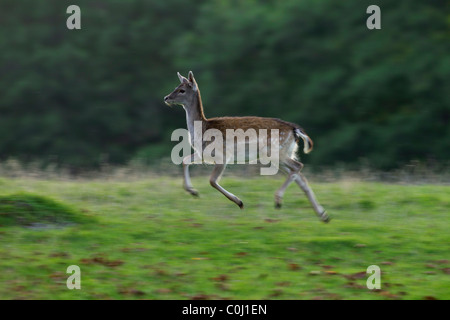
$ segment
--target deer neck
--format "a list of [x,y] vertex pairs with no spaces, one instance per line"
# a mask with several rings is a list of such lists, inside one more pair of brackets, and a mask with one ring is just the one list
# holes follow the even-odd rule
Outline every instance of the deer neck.
[[199,91],[197,91],[197,95],[196,93],[192,98],[190,102],[183,106],[186,112],[186,117],[188,130],[192,141],[194,138],[194,127],[195,121],[200,121],[202,122],[202,126],[203,128],[203,123],[207,121],[204,114],[203,109],[201,97]]

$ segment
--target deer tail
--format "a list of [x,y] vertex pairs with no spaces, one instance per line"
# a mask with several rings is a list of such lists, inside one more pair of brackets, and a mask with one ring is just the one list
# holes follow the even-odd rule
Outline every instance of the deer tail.
[[304,143],[304,147],[303,150],[305,154],[307,154],[311,152],[313,148],[313,142],[311,138],[300,128],[295,128],[294,130],[294,134],[296,138],[297,143],[299,143],[299,139],[301,138],[302,139]]

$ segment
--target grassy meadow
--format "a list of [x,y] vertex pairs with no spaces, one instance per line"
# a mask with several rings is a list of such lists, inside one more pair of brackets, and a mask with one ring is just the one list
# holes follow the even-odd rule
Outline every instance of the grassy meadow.
[[[450,187],[445,185],[407,185],[346,180],[322,183],[312,177],[310,182],[319,200],[333,219],[327,225],[319,221],[299,188],[293,183],[285,193],[283,209],[274,209],[273,194],[283,181],[282,177],[266,177],[242,178],[225,176],[221,184],[243,200],[246,209],[241,210],[208,184],[208,177],[195,177],[192,182],[200,193],[200,198],[193,198],[183,190],[181,177],[149,175],[134,179],[38,179],[26,177],[0,178],[0,299],[450,299]],[[366,268],[377,264],[381,269],[381,290],[368,290]],[[81,290],[68,290],[66,268],[77,264],[81,270]]]

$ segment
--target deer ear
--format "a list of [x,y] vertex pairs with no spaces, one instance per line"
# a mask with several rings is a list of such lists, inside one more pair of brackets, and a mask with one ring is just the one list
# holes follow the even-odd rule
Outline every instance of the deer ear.
[[189,81],[184,77],[178,72],[177,73],[178,77],[181,83],[186,83]]
[[197,91],[198,89],[198,87],[192,71],[190,71],[189,70],[188,79],[191,84],[194,91]]

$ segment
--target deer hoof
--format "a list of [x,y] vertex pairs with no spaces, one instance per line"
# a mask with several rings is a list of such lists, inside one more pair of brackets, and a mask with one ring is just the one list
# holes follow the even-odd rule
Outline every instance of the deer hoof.
[[199,193],[195,190],[194,189],[191,193],[191,195],[197,198],[199,197]]
[[332,219],[326,214],[326,211],[324,211],[323,213],[322,211],[321,217],[322,218],[320,218],[322,222],[327,223]]
[[240,201],[237,203],[240,208],[240,209],[244,209],[244,205],[242,201]]
[[193,189],[186,189],[191,195],[195,197],[199,197],[199,194],[197,190]]
[[275,197],[275,209],[280,209],[282,206],[282,197],[281,197],[276,194]]

